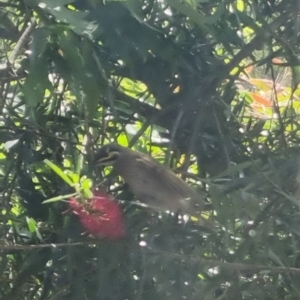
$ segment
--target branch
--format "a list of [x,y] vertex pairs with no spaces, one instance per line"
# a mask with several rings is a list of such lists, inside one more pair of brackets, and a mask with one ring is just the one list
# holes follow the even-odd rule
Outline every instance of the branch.
[[175,259],[187,259],[193,263],[199,263],[202,265],[209,265],[210,268],[216,267],[220,267],[225,268],[231,271],[249,271],[258,272],[263,271],[272,273],[276,273],[293,274],[300,275],[300,268],[282,267],[269,266],[259,265],[255,265],[240,263],[235,263],[225,262],[196,257],[191,255],[187,255],[172,253],[161,251],[150,249],[148,249],[150,254],[157,254],[161,256],[166,256],[171,257]]
[[[209,265],[209,267],[221,267],[226,268],[232,271],[249,271],[258,272],[263,271],[273,273],[279,273],[300,275],[300,268],[286,267],[267,266],[261,265],[255,265],[240,263],[235,263],[225,262],[214,260],[197,257],[190,255],[179,254],[150,249],[145,249],[149,254],[156,255],[171,257],[175,259],[187,259],[193,263],[199,263],[203,265]],[[97,243],[83,242],[76,242],[72,243],[45,244],[33,245],[14,245],[0,246],[0,251],[23,250],[29,250],[45,248],[77,247],[80,246],[94,245]]]

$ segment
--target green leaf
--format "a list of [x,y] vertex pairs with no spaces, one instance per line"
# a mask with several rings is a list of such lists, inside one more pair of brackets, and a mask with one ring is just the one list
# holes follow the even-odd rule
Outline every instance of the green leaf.
[[75,184],[79,183],[79,178],[78,174],[75,173],[69,170],[65,170],[64,173],[65,174],[72,180],[73,184]]
[[56,165],[47,159],[46,160],[45,158],[44,163],[49,167],[59,176],[67,183],[71,186],[72,186],[73,188],[74,184],[66,174]]
[[37,224],[36,223],[32,218],[26,217],[26,221],[28,226],[29,231],[32,233],[36,232],[37,228]]
[[79,194],[77,193],[71,193],[73,194],[69,194],[61,196],[54,197],[46,200],[42,202],[42,204],[46,204],[55,202],[62,201],[66,199],[68,199],[77,195]]
[[91,189],[82,189],[81,194],[82,192],[83,197],[86,199],[91,199],[93,197],[93,193],[89,190]]
[[42,102],[45,95],[46,90],[52,90],[52,86],[48,78],[48,65],[47,61],[44,56],[44,53],[48,45],[48,40],[50,32],[44,28],[38,28],[32,33],[31,42],[29,45],[29,49],[31,52],[29,56],[29,73],[22,88],[22,89],[26,103],[31,107],[35,107]]
[[197,25],[205,34],[210,32],[212,34],[209,29],[206,25],[206,17],[202,14],[197,12],[197,10],[185,4],[181,1],[177,0],[167,0],[166,2],[172,7],[173,7],[181,13],[188,17],[191,21]]
[[87,12],[78,11],[72,10],[67,9],[64,5],[74,2],[75,1],[64,1],[60,3],[59,2],[61,1],[44,0],[43,1],[39,1],[38,6],[39,4],[40,9],[42,9],[47,13],[51,14],[56,17],[56,18],[62,22],[69,24],[77,34],[81,34],[85,33],[89,34],[89,29],[90,22],[89,22],[83,19],[87,16]]
[[88,178],[87,179],[85,175],[84,177],[82,177],[80,181],[81,183],[81,187],[84,189],[90,189],[92,186],[92,180]]

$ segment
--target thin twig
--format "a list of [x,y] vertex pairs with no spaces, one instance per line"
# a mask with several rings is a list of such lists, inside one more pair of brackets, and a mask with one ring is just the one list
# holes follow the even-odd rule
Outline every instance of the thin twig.
[[54,244],[56,243],[51,244],[47,244],[29,245],[10,245],[0,246],[0,251],[22,250],[29,250],[45,248],[56,248],[69,247],[73,247],[89,245],[91,243],[75,242],[73,243],[62,243]]
[[31,34],[34,29],[35,25],[35,22],[30,22],[28,25],[28,26],[19,39],[16,45],[11,53],[8,58],[8,62],[12,65],[13,65],[17,57],[26,43],[30,34]]

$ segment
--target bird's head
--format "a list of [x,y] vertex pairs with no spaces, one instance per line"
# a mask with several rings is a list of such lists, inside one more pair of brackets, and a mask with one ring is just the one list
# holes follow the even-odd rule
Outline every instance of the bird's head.
[[117,160],[121,154],[121,153],[124,148],[116,144],[109,144],[105,145],[99,149],[95,156],[95,162],[96,166],[112,166]]

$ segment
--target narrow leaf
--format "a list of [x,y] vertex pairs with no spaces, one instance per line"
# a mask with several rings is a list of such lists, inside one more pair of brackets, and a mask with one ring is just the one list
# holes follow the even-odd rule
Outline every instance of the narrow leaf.
[[77,195],[77,193],[71,193],[73,194],[69,194],[61,196],[54,197],[46,200],[41,203],[44,204],[56,202],[61,201],[65,199],[68,199]]
[[49,167],[59,176],[67,183],[71,186],[74,186],[74,184],[66,174],[57,166],[53,163],[47,159],[46,160],[45,158],[44,163]]

